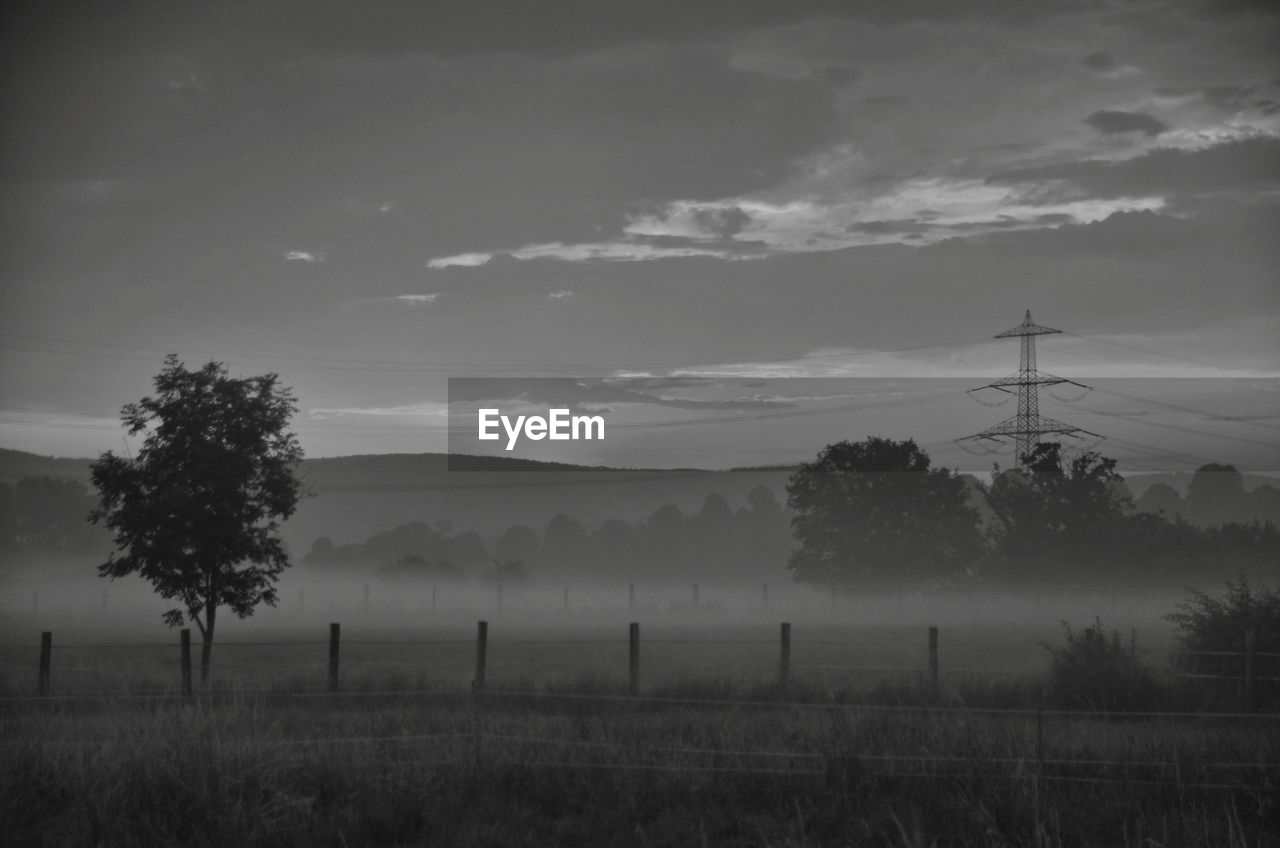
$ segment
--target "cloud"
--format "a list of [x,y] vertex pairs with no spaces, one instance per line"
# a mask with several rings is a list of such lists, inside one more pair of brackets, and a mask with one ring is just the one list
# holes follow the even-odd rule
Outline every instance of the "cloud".
[[324,253],[298,250],[291,250],[286,252],[284,257],[286,261],[296,261],[308,263],[319,263],[324,261],[325,258]]
[[730,247],[722,248],[706,247],[685,239],[675,239],[664,242],[646,239],[625,239],[611,242],[568,244],[557,242],[527,245],[519,248],[482,254],[465,254],[433,258],[427,264],[430,269],[441,269],[453,266],[473,267],[483,265],[501,256],[519,260],[554,259],[572,262],[603,261],[618,262],[637,262],[676,258],[699,257],[711,257],[723,259],[743,259],[763,257],[763,252],[745,253]]
[[434,258],[427,261],[426,265],[427,269],[438,269],[456,266],[463,267],[474,267],[486,264],[493,258],[493,253],[473,252]]
[[425,306],[434,303],[439,297],[439,293],[432,293],[428,294],[412,294],[398,295],[393,299],[398,302],[414,306]]
[[760,260],[777,253],[830,251],[882,244],[925,244],[962,235],[1055,226],[1071,222],[1100,220],[1116,212],[1160,209],[1164,201],[1153,196],[1127,196],[1107,199],[1063,196],[1041,197],[1022,188],[1012,190],[991,180],[915,177],[881,188],[879,195],[853,199],[807,199],[776,203],[745,197],[709,202],[679,200],[667,204],[660,209],[632,217],[615,240],[575,244],[555,243],[529,245],[516,249],[431,259],[430,268],[481,265],[499,256],[523,260],[552,259],[573,262],[630,262],[698,257],[726,260]]
[[1012,170],[990,176],[987,183],[1040,185],[1042,198],[1059,200],[1064,196],[1083,194],[1100,198],[1239,190],[1263,191],[1280,184],[1280,137],[1256,136],[1222,143],[1196,150],[1169,148],[1157,148],[1132,158],[1115,161],[1089,159]]
[[1169,129],[1167,124],[1147,114],[1113,110],[1101,110],[1093,113],[1085,119],[1085,123],[1105,134],[1119,134],[1133,132],[1139,132],[1149,136],[1155,136]]
[[547,293],[547,299],[565,299],[574,296],[574,292],[570,290],[558,290]]

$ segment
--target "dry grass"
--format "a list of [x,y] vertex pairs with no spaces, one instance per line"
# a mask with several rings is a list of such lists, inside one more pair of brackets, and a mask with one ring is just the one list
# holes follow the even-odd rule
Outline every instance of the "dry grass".
[[[264,695],[231,688],[216,700],[22,703],[7,707],[2,721],[5,766],[0,776],[0,843],[8,845],[421,845],[1131,845],[1258,846],[1280,830],[1277,796],[1280,748],[1276,722],[1245,724],[1213,719],[1111,721],[1078,717],[1028,715],[837,709],[817,686],[786,693],[709,678],[652,691],[663,700],[629,701],[610,682],[588,677],[535,695],[494,692],[477,700],[466,694]],[[860,693],[860,702],[937,703],[929,692],[905,685]],[[1033,689],[987,686],[983,691],[1014,701]],[[755,701],[754,706],[696,702],[703,699]]]

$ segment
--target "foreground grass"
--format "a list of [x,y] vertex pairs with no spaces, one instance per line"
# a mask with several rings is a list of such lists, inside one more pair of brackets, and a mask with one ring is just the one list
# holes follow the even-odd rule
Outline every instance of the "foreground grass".
[[[1079,716],[990,714],[953,709],[966,701],[1023,701],[1028,691],[990,686],[944,696],[948,711],[837,708],[824,692],[750,688],[714,678],[675,684],[651,693],[668,700],[628,701],[608,682],[586,678],[552,692],[431,695],[401,693],[287,698],[231,691],[214,701],[113,701],[10,705],[0,719],[0,845],[200,846],[523,845],[1261,846],[1280,828],[1280,738],[1276,722],[1193,718],[1103,720]],[[927,706],[940,700],[907,684],[858,699],[861,703]]]

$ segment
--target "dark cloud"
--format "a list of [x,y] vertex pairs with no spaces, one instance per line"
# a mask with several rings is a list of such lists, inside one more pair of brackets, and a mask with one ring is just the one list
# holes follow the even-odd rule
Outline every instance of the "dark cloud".
[[1117,65],[1116,61],[1110,53],[1103,51],[1099,51],[1088,54],[1083,61],[1086,66],[1096,71],[1103,72],[1113,70]]
[[720,238],[730,238],[743,230],[752,220],[751,216],[738,206],[732,206],[725,208],[717,207],[696,209],[693,216],[695,221],[700,228],[715,235]]
[[1235,85],[1225,84],[1205,87],[1201,90],[1204,99],[1209,103],[1225,110],[1233,112],[1245,108],[1251,95],[1258,89],[1256,85]]
[[1038,198],[1047,202],[1070,194],[1107,197],[1178,194],[1275,187],[1280,181],[1280,138],[1258,137],[1232,141],[1199,150],[1160,148],[1126,160],[1116,161],[1085,160],[1013,170],[989,177],[988,183],[1037,185],[1051,186]]
[[1084,122],[1105,134],[1116,134],[1132,132],[1140,132],[1149,136],[1155,136],[1169,129],[1167,124],[1147,114],[1113,110],[1101,110],[1093,113],[1086,118]]

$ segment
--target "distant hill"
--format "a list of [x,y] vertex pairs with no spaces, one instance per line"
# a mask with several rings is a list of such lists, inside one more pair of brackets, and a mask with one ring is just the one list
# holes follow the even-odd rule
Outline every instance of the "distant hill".
[[90,479],[90,467],[91,459],[47,457],[15,450],[0,448],[0,480],[11,483],[24,477],[48,477],[81,480],[88,483]]

